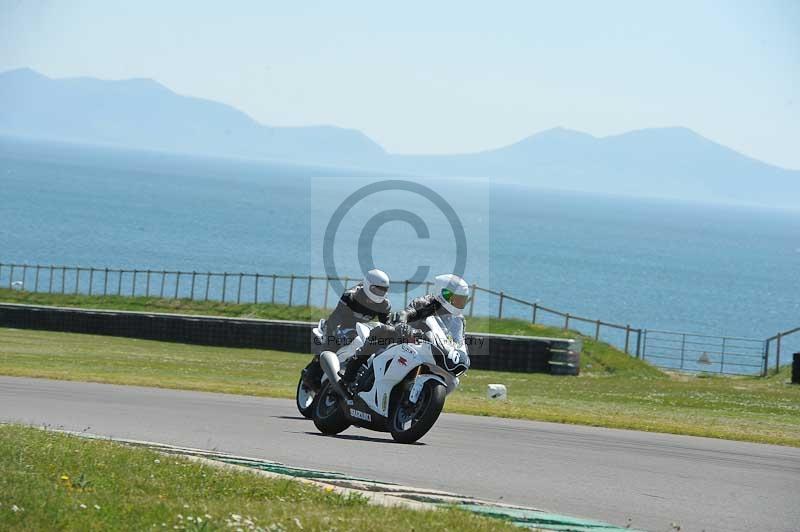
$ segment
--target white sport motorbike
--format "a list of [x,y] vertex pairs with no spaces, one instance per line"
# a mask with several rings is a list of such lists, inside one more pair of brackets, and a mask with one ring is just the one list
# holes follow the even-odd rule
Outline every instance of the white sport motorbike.
[[[314,398],[320,390],[322,384],[321,380],[324,376],[318,369],[317,372],[310,371],[313,365],[319,365],[318,354],[302,372],[296,389],[296,404],[299,412],[308,419],[312,419]],[[340,364],[344,364],[364,342],[357,336],[350,341],[348,333],[353,329],[348,329],[339,334],[340,341],[343,345],[336,352]],[[323,318],[312,330],[312,334],[317,345],[323,345],[325,332],[325,321]]]
[[[424,321],[429,331],[416,343],[394,343],[368,360],[357,394],[351,396],[341,384],[339,357],[329,351],[321,353],[320,362],[325,374],[317,400],[313,402],[313,421],[321,433],[329,435],[338,434],[352,425],[383,432],[390,432],[395,441],[412,444],[426,434],[438,419],[447,395],[457,388],[461,375],[468,369],[469,361],[465,351],[461,353],[445,333],[443,324],[437,316],[431,316]],[[358,339],[363,346],[369,334],[369,327],[357,324]]]

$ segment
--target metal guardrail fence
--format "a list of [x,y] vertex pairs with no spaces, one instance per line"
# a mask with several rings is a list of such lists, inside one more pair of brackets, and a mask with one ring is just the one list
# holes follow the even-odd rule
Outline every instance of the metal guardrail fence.
[[[111,268],[52,265],[38,265],[0,263],[0,287],[38,292],[69,294],[136,296],[244,303],[267,303],[331,308],[340,296],[331,291],[331,281],[343,282],[347,287],[361,278],[298,275]],[[715,336],[678,332],[650,330],[583,317],[551,308],[494,290],[472,285],[473,296],[467,310],[468,315],[523,319],[538,323],[576,330],[588,336],[616,345],[627,353],[665,368],[688,371],[710,371],[739,374],[767,373],[771,345],[776,345],[776,368],[780,363],[781,340],[789,335],[800,331],[800,327],[779,334],[766,340]],[[429,293],[432,283],[407,280],[393,283],[391,292],[398,295],[402,289],[404,307],[411,298]]]
[[[330,282],[337,280],[349,286],[361,278],[304,275],[306,276],[235,272],[208,272],[167,270],[104,268],[75,266],[14,264],[0,263],[0,286],[38,292],[69,294],[136,296],[244,303],[271,303],[329,308],[337,303],[339,295],[331,291]],[[563,312],[496,291],[472,285],[473,296],[467,310],[468,315],[528,319],[533,323],[544,323],[568,329],[582,324],[590,327],[589,335],[618,345],[628,353],[639,356],[642,330],[630,326],[595,320]],[[396,294],[402,290],[404,307],[411,298],[431,292],[432,282],[428,281],[419,286],[415,281],[406,280],[392,283],[392,292]],[[492,301],[482,301],[488,295]]]
[[775,370],[778,371],[780,367],[781,353],[782,343],[785,338],[800,332],[800,327],[781,332],[765,340],[765,356],[763,374],[767,374],[768,368],[767,364],[769,360],[771,350],[770,349],[774,341],[775,348]]

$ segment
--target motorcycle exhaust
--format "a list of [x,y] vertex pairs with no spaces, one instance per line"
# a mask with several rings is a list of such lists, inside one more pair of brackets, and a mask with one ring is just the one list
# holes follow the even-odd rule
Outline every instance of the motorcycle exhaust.
[[320,364],[324,372],[337,394],[344,399],[349,399],[341,383],[341,378],[339,374],[340,364],[337,355],[330,351],[325,351],[320,354]]

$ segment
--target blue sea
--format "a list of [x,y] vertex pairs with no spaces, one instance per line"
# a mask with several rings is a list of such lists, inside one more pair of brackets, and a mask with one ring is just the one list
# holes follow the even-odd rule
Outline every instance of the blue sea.
[[[204,158],[0,139],[0,262],[125,268],[324,275],[323,244],[330,219],[350,194],[369,184],[406,179],[424,186],[431,194],[396,189],[376,192],[355,203],[341,218],[330,257],[338,274],[359,277],[359,250],[372,248],[371,257],[360,257],[363,265],[372,262],[398,280],[412,277],[419,266],[429,266],[428,277],[454,269],[458,247],[454,228],[432,195],[439,195],[454,211],[466,237],[465,276],[469,282],[578,316],[647,328],[760,338],[800,325],[800,197],[797,211],[580,194],[478,180],[424,179],[269,163]],[[497,299],[478,292],[475,311],[485,314],[497,313]],[[506,300],[503,314],[530,317],[530,308]],[[325,289],[315,289],[311,298],[319,304]],[[395,306],[402,305],[402,290],[394,293]],[[8,271],[0,271],[0,284],[7,283]],[[410,216],[424,223],[421,234]]]

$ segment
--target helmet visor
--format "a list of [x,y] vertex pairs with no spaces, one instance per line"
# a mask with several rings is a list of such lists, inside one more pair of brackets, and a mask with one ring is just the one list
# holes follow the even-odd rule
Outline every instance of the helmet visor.
[[445,289],[441,292],[445,300],[456,308],[460,309],[464,309],[466,305],[469,300],[469,296],[465,295],[455,294],[451,290]]
[[388,291],[388,287],[373,285],[369,286],[369,291],[373,294],[380,297],[384,297]]

